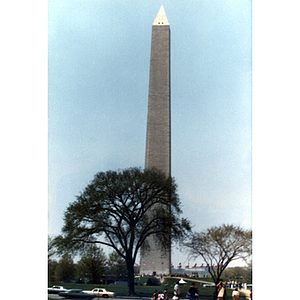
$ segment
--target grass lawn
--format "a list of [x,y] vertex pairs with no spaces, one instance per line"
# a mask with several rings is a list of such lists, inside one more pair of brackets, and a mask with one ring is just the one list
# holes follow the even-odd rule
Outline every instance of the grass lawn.
[[[73,289],[92,290],[93,288],[100,287],[104,288],[109,291],[115,292],[117,296],[126,296],[128,289],[127,285],[118,285],[112,284],[108,285],[92,284],[69,283],[52,282],[54,283],[50,283],[49,287],[53,285],[61,285],[68,289]],[[173,277],[171,278],[165,278],[165,279],[161,286],[135,286],[135,291],[137,296],[144,297],[152,297],[154,290],[160,291],[164,291],[164,289],[167,289],[170,299],[171,294],[173,297],[173,288],[176,282],[180,280],[180,278]],[[200,287],[197,282],[197,286],[199,290],[200,294],[211,295],[213,292],[213,288],[206,288]],[[186,286],[181,286],[180,289],[181,298],[184,299],[186,294],[189,289],[191,282],[187,281],[188,282]],[[147,278],[141,278],[140,282],[147,282]],[[206,279],[208,278],[205,278],[206,281],[211,281]]]
[[[61,285],[68,289],[73,289],[92,290],[93,288],[100,287],[104,288],[109,291],[116,293],[116,296],[126,296],[128,289],[127,285],[117,285],[113,284],[107,285],[93,284],[65,283],[53,282],[48,286],[57,285]],[[151,298],[155,290],[160,291],[164,291],[164,289],[167,289],[169,295],[169,299],[172,299],[173,293],[173,288],[176,282],[181,279],[177,277],[166,277],[164,281],[161,286],[135,286],[135,290],[136,296],[141,297],[147,297]],[[201,280],[209,282],[213,282],[211,278],[194,278],[195,282],[199,292],[200,300],[202,295],[203,296],[208,299],[208,297],[212,299],[214,287],[202,287],[197,280]],[[186,299],[186,295],[189,289],[193,279],[189,279],[183,278],[188,283],[184,286],[180,286],[180,299],[182,300]],[[227,297],[225,298],[231,299],[232,289],[227,289]],[[140,281],[146,283],[148,278],[141,278]],[[240,294],[240,299],[245,299],[241,296],[244,294]]]

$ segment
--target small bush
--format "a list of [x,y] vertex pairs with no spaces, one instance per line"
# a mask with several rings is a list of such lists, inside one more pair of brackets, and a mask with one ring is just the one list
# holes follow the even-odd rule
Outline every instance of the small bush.
[[149,279],[148,277],[147,284],[145,285],[150,286],[160,286],[161,284],[160,280],[158,278],[154,277],[150,277]]

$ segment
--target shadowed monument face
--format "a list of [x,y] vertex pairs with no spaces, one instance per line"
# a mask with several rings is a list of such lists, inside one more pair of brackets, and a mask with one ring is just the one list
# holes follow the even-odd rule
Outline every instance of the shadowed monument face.
[[[146,145],[145,168],[150,168],[155,167],[163,172],[168,176],[171,175],[171,143],[170,120],[170,27],[163,7],[162,5],[152,25],[151,53],[148,104],[147,128]],[[159,243],[165,241],[155,241],[155,237],[151,236],[146,241],[148,249],[144,246],[141,251],[141,259],[140,266],[142,274],[169,274],[171,261],[171,249],[160,251]]]

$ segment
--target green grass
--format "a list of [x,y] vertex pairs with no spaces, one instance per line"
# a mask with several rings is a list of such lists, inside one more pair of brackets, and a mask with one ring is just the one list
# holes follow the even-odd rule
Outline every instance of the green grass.
[[[94,288],[99,287],[104,288],[109,291],[114,292],[115,292],[117,296],[126,296],[128,291],[128,289],[127,285],[118,285],[112,284],[108,285],[94,284],[90,284],[70,283],[66,283],[54,282],[49,284],[49,286],[56,285],[61,285],[63,286],[67,289],[74,289],[91,290]],[[151,297],[155,289],[157,289],[160,287],[146,286],[135,286],[135,292],[140,296],[142,296]]]
[[[117,296],[126,296],[128,291],[127,285],[118,285],[112,284],[108,285],[92,284],[68,283],[54,282],[50,282],[49,287],[56,285],[61,285],[68,289],[73,289],[92,290],[93,288],[100,287],[104,288],[109,291],[115,292]],[[176,282],[181,279],[177,277],[170,278],[165,278],[165,279],[161,286],[135,286],[135,291],[138,296],[148,297],[152,297],[153,293],[155,290],[159,291],[163,291],[164,289],[168,289],[169,298],[173,298],[169,296],[172,295],[173,297],[173,288]],[[199,284],[197,284],[200,294],[204,294],[211,295],[214,290],[211,288],[200,288]],[[180,287],[181,298],[185,298],[185,296],[190,286],[190,281],[186,281],[189,283],[185,286]],[[140,282],[146,283],[148,278],[142,278],[141,276]],[[205,278],[204,281],[211,281]]]
[[[115,292],[117,296],[126,296],[128,291],[127,285],[118,285],[112,284],[108,285],[92,284],[68,283],[50,282],[49,287],[53,285],[61,285],[68,289],[73,289],[92,290],[93,288],[100,287],[104,288],[109,291]],[[135,286],[135,290],[136,296],[145,297],[152,297],[154,290],[161,291],[167,289],[169,295],[169,299],[171,299],[173,295],[173,288],[176,282],[180,280],[180,277],[167,277],[164,281],[161,286]],[[201,287],[197,280],[201,280],[209,282],[213,282],[211,278],[194,278],[197,287],[199,291],[199,296],[212,296],[214,289],[213,287]],[[187,286],[180,286],[180,299],[186,299],[185,296],[189,289],[193,279],[182,278],[187,281]],[[148,278],[146,277],[141,277],[139,281],[146,283]],[[232,290],[227,288],[227,297],[231,296]]]

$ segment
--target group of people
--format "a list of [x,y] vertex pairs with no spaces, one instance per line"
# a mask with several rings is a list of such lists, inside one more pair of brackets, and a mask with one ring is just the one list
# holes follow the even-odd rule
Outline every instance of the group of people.
[[[199,295],[198,289],[196,288],[195,283],[192,283],[190,288],[187,294],[187,298],[189,298],[191,300],[197,300]],[[173,300],[179,300],[180,291],[179,290],[179,282],[176,282],[176,283],[174,287],[174,295],[172,299]]]
[[[215,298],[217,298],[217,300],[224,300],[226,296],[226,286],[228,286],[228,283],[226,282],[224,283],[221,278],[221,280],[216,286]],[[239,294],[238,285],[235,285],[234,291],[232,292],[232,296],[233,300],[238,300],[239,298]],[[250,299],[252,299],[252,290],[250,293]],[[248,288],[246,287],[248,286],[243,286],[244,289]]]
[[[227,282],[223,282],[222,279],[216,286],[216,290],[214,294],[214,299],[220,300],[224,300],[226,296],[226,290]],[[191,300],[198,300],[199,294],[198,290],[195,284],[196,283],[192,283],[186,296],[186,298],[188,298]],[[157,292],[157,290],[156,289],[151,300],[168,300],[168,294],[166,289],[164,292]],[[172,299],[173,300],[179,300],[180,291],[179,290],[179,282],[176,282],[175,286],[174,287],[174,295]],[[239,294],[238,287],[236,287],[232,293],[232,296],[233,300],[238,300],[239,298]],[[250,299],[252,299],[252,291],[250,294]]]
[[152,300],[168,300],[168,295],[167,290],[164,290],[164,292],[157,292],[157,290],[155,290],[155,292],[153,294]]
[[244,283],[235,281],[230,281],[227,283],[227,287],[232,288],[245,289],[246,291],[247,287],[247,283],[245,281]]

